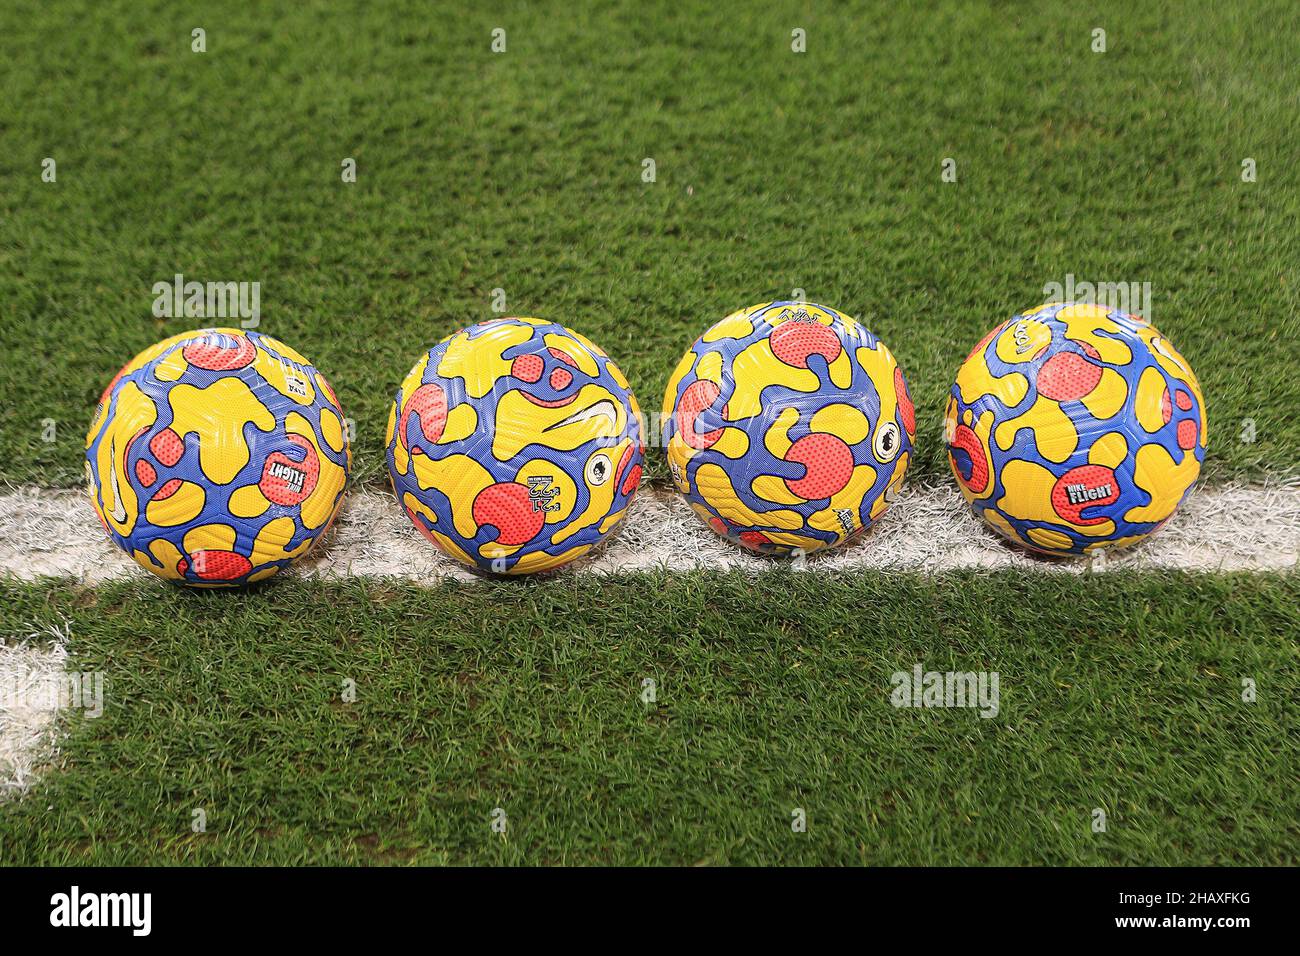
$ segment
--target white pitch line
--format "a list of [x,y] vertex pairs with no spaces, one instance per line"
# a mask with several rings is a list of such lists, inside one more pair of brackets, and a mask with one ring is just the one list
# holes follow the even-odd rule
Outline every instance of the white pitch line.
[[[1276,571],[1300,565],[1300,478],[1255,485],[1230,484],[1196,489],[1165,528],[1137,548],[1109,557],[1104,569],[1162,568],[1201,571]],[[971,515],[954,486],[909,486],[871,532],[846,548],[810,556],[801,566],[809,572],[834,573],[862,569],[906,570],[933,573],[968,568],[1079,572],[1088,569],[1087,561],[1043,559],[1009,547]],[[105,538],[86,498],[78,491],[49,491],[23,486],[0,495],[0,575],[29,580],[48,575],[92,584],[117,577],[149,577]],[[471,581],[483,579],[444,556],[415,531],[389,494],[352,490],[332,536],[296,567],[292,573],[303,577],[390,576],[430,585],[444,578]],[[721,539],[703,525],[675,493],[643,487],[625,519],[602,550],[571,567],[578,573],[636,572],[662,568],[673,571],[733,569],[752,572],[777,566],[781,561],[752,555]]]
[[24,634],[18,639],[0,637],[0,801],[23,792],[31,785],[40,770],[57,756],[58,729],[58,711],[66,696],[62,693],[67,679],[65,672],[67,631],[50,628],[45,631]]
[[[1300,566],[1300,478],[1257,485],[1227,485],[1196,489],[1167,527],[1140,546],[1106,561],[1105,571],[1140,568],[1216,571],[1280,571]],[[971,568],[1077,573],[1088,569],[1086,561],[1038,559],[1008,546],[972,516],[954,488],[943,485],[909,487],[870,533],[848,547],[809,557],[802,565],[806,573],[833,574],[861,569],[903,570],[932,573]],[[93,584],[114,578],[151,578],[106,539],[86,497],[79,491],[49,491],[27,486],[0,493],[0,575],[27,580],[51,577]],[[23,792],[57,753],[59,688],[63,685],[67,634],[56,629],[0,639],[0,797]],[[353,576],[386,577],[432,585],[445,578],[473,582],[483,579],[442,555],[415,531],[390,495],[353,490],[331,537],[290,572],[297,576],[326,579]],[[639,493],[627,518],[600,552],[573,566],[575,573],[637,572],[662,568],[680,572],[705,569],[755,572],[784,563],[749,554],[714,535],[675,494],[648,487]]]

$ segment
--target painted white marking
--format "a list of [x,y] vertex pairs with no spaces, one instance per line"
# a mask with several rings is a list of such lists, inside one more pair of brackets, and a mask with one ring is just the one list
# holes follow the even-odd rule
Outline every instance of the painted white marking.
[[[1278,571],[1300,565],[1300,478],[1253,485],[1232,484],[1196,489],[1166,527],[1139,546],[1107,557],[1105,569],[1159,568],[1201,571]],[[810,555],[804,564],[807,573],[833,573],[862,569],[906,570],[933,573],[968,568],[1079,572],[1087,569],[1086,561],[1040,558],[1010,547],[970,514],[954,486],[908,487],[869,533],[846,548]],[[87,583],[128,576],[148,576],[105,537],[85,495],[78,491],[47,491],[25,486],[0,494],[0,574],[28,580],[43,576],[71,578]],[[444,577],[477,581],[479,576],[442,555],[417,533],[389,494],[352,490],[330,539],[314,550],[292,572],[307,577],[384,576],[431,584]],[[754,556],[721,539],[702,524],[676,493],[643,487],[626,517],[602,550],[562,572],[631,572],[662,568],[671,570],[734,569],[752,572],[773,567],[780,560]]]
[[0,801],[26,790],[42,768],[57,757],[58,728],[58,709],[65,699],[66,630],[50,630],[0,638]]
[[[1195,490],[1166,528],[1139,547],[1107,558],[1105,572],[1137,568],[1178,569],[1197,571],[1278,571],[1300,567],[1300,478],[1252,486],[1230,485]],[[1087,562],[1043,559],[1009,547],[971,515],[954,487],[907,487],[872,531],[849,547],[807,557],[804,573],[834,574],[867,568],[932,573],[971,568],[1077,573],[1087,570]],[[106,538],[84,493],[23,487],[0,493],[0,575],[29,580],[51,576],[91,583],[122,577],[151,578]],[[0,638],[0,798],[27,789],[37,771],[57,757],[59,689],[65,684],[66,631],[53,630]],[[374,576],[432,584],[446,578],[468,582],[483,579],[442,555],[418,534],[389,495],[353,490],[329,540],[303,560],[292,573],[306,577]],[[677,571],[716,569],[755,572],[783,563],[744,552],[709,531],[675,493],[643,487],[626,518],[602,550],[572,567],[578,573],[636,572],[664,568]]]

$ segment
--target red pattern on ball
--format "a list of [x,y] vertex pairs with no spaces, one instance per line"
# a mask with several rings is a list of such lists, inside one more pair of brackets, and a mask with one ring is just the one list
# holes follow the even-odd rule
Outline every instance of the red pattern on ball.
[[1039,370],[1037,378],[1037,388],[1040,395],[1058,402],[1079,400],[1093,391],[1100,382],[1103,369],[1073,352],[1061,352],[1050,357]]
[[1184,450],[1191,450],[1197,445],[1198,431],[1196,422],[1190,419],[1186,419],[1178,423],[1177,432],[1177,439],[1179,447]]
[[824,325],[799,321],[787,321],[773,330],[768,338],[773,354],[783,363],[793,367],[808,368],[808,359],[815,354],[821,355],[828,363],[833,361],[841,354],[843,347],[838,335],[830,328]]
[[150,463],[142,459],[136,463],[135,470],[136,476],[142,485],[147,488],[152,486],[156,481],[158,476],[156,471]]
[[496,541],[505,546],[511,547],[525,544],[535,538],[544,525],[545,516],[543,512],[535,509],[529,495],[528,486],[515,482],[499,482],[484,489],[475,497],[472,507],[472,517],[479,527],[491,526],[497,529]]
[[[1084,519],[1081,514],[1084,509],[1112,504],[1119,498],[1120,490],[1113,469],[1098,465],[1082,465],[1069,470],[1054,483],[1051,495],[1053,510],[1066,521],[1079,526],[1088,526],[1102,523],[1108,519],[1104,516],[1096,516]],[[1090,492],[1101,490],[1108,485],[1108,491],[1100,497],[1090,500],[1071,500],[1071,486]]]
[[174,467],[182,456],[184,451],[184,443],[178,434],[170,428],[166,428],[152,438],[149,445],[150,450],[157,459],[164,465],[168,467]]
[[914,405],[910,397],[901,367],[896,367],[894,374],[894,384],[901,416],[909,438],[915,438],[915,412]]
[[[422,435],[429,444],[436,444],[441,437],[445,428],[448,411],[446,394],[440,385],[432,382],[420,386],[413,392],[404,405],[398,427],[398,437],[404,448],[407,447],[407,428],[410,416],[414,413],[418,415]],[[416,452],[420,450],[418,446],[412,450]]]
[[971,462],[971,473],[968,479],[962,477],[958,471],[957,476],[968,489],[976,494],[981,494],[987,489],[990,475],[987,459],[979,439],[973,430],[964,424],[958,424],[954,431],[952,445],[966,452]]
[[219,337],[213,336],[187,343],[182,350],[182,355],[188,363],[202,369],[214,371],[230,371],[246,367],[253,362],[256,356],[256,349],[252,341],[246,337],[236,337],[234,344],[226,344]]
[[629,495],[638,487],[642,474],[642,466],[638,464],[627,470],[635,450],[634,446],[629,445],[621,457],[616,472],[616,480],[619,484],[620,492],[625,495]]
[[852,449],[841,439],[831,434],[815,433],[803,437],[793,443],[784,456],[785,461],[805,465],[805,475],[797,479],[785,479],[785,484],[792,493],[806,500],[817,500],[831,497],[845,487],[851,479],[854,465]]
[[556,391],[562,391],[569,387],[573,381],[573,374],[566,369],[558,368],[552,371],[549,380],[551,387]]
[[638,488],[643,472],[641,464],[635,464],[628,472],[620,488],[621,493],[625,495],[630,495]]
[[[235,552],[223,550],[199,550],[192,555],[192,568],[195,575],[204,580],[213,581],[232,581],[243,577],[252,571],[252,565],[248,558]],[[178,565],[178,572],[186,575],[187,563],[183,558]]]
[[173,478],[166,482],[153,496],[152,500],[157,501],[162,501],[172,496],[180,488],[183,482],[180,478]]
[[318,455],[313,445],[303,436],[290,434],[287,441],[304,451],[303,461],[298,461],[281,452],[274,452],[266,458],[258,486],[264,496],[274,504],[291,506],[300,504],[308,498],[316,487],[320,468]]
[[566,353],[558,349],[552,347],[547,350],[553,357],[571,367],[577,369],[578,365],[575,359]]
[[511,375],[525,382],[532,384],[539,381],[544,371],[544,360],[537,354],[526,354],[516,357],[511,364]]
[[[677,404],[676,413],[676,423],[678,432],[689,447],[703,449],[710,447],[718,441],[723,430],[719,428],[703,433],[698,432],[695,427],[697,418],[702,411],[711,407],[720,395],[720,388],[716,383],[702,379],[694,382],[686,388]],[[724,416],[727,410],[725,405],[723,411]]]

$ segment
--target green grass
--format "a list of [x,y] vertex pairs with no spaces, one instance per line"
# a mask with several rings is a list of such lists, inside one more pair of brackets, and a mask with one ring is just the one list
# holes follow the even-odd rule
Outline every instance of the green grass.
[[[567,589],[529,581],[420,589],[373,582],[328,587],[286,581],[246,594],[189,593],[145,583],[100,587],[0,585],[0,632],[21,633],[42,622],[70,621],[74,669],[106,673],[106,710],[99,720],[73,716],[61,763],[31,795],[0,808],[0,863],[453,863],[1300,864],[1300,799],[1293,779],[1299,691],[1300,576],[1054,575],[855,576],[832,582],[810,574],[776,572],[762,576],[575,578]],[[927,670],[998,670],[1002,709],[987,721],[970,710],[896,709],[889,704],[890,675],[921,662]],[[657,705],[639,700],[644,677],[658,682]],[[790,831],[792,808],[807,811],[807,833]],[[489,828],[494,807],[508,813],[504,837]],[[1258,701],[1242,703],[1242,677],[1257,681]],[[190,832],[193,809],[208,812],[207,833]],[[1107,811],[1107,832],[1091,832],[1094,807]],[[356,703],[341,700],[343,679],[356,681]]]
[[[732,309],[805,289],[809,297],[859,315],[891,345],[909,374],[922,423],[916,475],[940,474],[942,401],[959,360],[989,326],[1041,300],[1043,284],[1066,277],[1152,282],[1155,320],[1191,360],[1204,382],[1213,433],[1205,473],[1211,480],[1295,469],[1300,435],[1290,423],[1300,398],[1295,362],[1300,174],[1295,163],[1297,30],[1291,2],[1107,4],[1085,14],[1076,4],[812,6],[637,2],[558,12],[543,5],[483,4],[455,12],[425,5],[280,3],[270,12],[228,2],[183,9],[163,2],[47,3],[13,0],[0,18],[0,308],[0,478],[62,485],[79,480],[81,439],[97,395],[120,364],[151,341],[204,322],[151,318],[152,284],[180,272],[199,281],[261,281],[263,329],[302,349],[328,374],[358,426],[358,477],[378,475],[387,400],[422,347],[489,312],[491,289],[505,288],[509,311],[558,317],[606,345],[652,410],[679,355],[700,331]],[[808,53],[789,52],[792,28],[808,30]],[[190,30],[207,29],[208,53],[190,53]],[[940,182],[942,158],[957,159],[959,183]],[[1108,53],[1088,50],[1096,26],[1108,29]],[[1242,158],[1258,161],[1258,183],[1240,182]],[[344,157],[357,159],[359,182],[339,181]],[[41,160],[57,159],[58,183],[41,183]],[[494,27],[507,29],[507,53],[489,52]],[[642,158],[657,160],[658,182],[641,182]],[[1239,440],[1245,418],[1254,419],[1257,441]],[[44,442],[44,419],[56,422],[56,441]]]
[[[261,282],[263,330],[305,351],[329,377],[357,425],[356,478],[378,479],[389,396],[421,350],[454,329],[489,316],[492,290],[504,288],[509,312],[559,318],[607,347],[652,411],[682,350],[727,311],[802,290],[865,320],[901,358],[919,408],[918,478],[943,473],[942,406],[957,364],[983,332],[1071,274],[1086,280],[1151,282],[1155,321],[1193,363],[1204,385],[1211,424],[1209,481],[1293,472],[1300,457],[1298,356],[1300,175],[1295,162],[1297,33],[1292,3],[1033,4],[834,5],[628,2],[560,12],[542,5],[293,4],[13,2],[0,12],[0,479],[62,486],[80,480],[82,435],[99,392],[121,364],[152,341],[208,321],[152,318],[153,283],[171,279]],[[187,594],[148,582],[101,587],[0,584],[0,632],[23,634],[42,621],[71,620],[75,668],[108,673],[110,707],[100,720],[73,718],[61,762],[34,794],[0,808],[0,862],[1300,863],[1300,799],[1295,788],[1300,583],[1292,576],[825,576],[776,572],[753,579],[707,575],[412,588],[279,582],[241,595]],[[920,662],[932,670],[998,670],[1002,714],[891,708],[888,676]],[[656,707],[637,699],[645,677],[660,682]],[[1241,703],[1241,677],[1258,680],[1260,700]],[[807,809],[809,832],[790,832],[791,808]],[[509,813],[505,838],[488,827],[495,806]],[[192,28],[207,30],[208,53],[190,53]],[[808,31],[808,53],[789,52],[794,27]],[[339,181],[344,157],[357,159],[358,183]],[[1092,807],[1110,815],[1107,833],[1090,832]],[[943,158],[957,159],[958,183],[940,182]],[[208,833],[190,832],[193,809],[208,810]],[[1097,26],[1109,32],[1105,55],[1088,50]],[[507,29],[507,53],[489,52],[495,27]],[[44,157],[57,159],[57,183],[40,181]],[[1258,182],[1240,181],[1243,158],[1257,160]],[[344,678],[358,682],[357,703],[339,700]],[[641,182],[643,158],[657,161],[657,183]]]

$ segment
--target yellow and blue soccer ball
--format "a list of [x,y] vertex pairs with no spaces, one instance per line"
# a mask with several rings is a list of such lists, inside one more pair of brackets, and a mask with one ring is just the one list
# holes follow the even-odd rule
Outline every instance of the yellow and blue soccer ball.
[[170,337],[139,354],[119,372],[103,393],[85,442],[89,494],[106,531],[136,562],[161,577],[196,586],[239,585],[267,578],[292,563],[324,535],[340,509],[350,465],[350,451],[342,410],[326,379],[299,353],[270,337],[238,329],[207,329]]
[[643,458],[640,412],[625,376],[602,350],[579,334],[555,322],[534,318],[504,318],[487,321],[453,334],[428,350],[403,381],[391,409],[387,431],[387,460],[395,494],[415,527],[443,552],[470,567],[501,574],[521,574],[554,569],[590,551],[622,518],[640,482]]
[[1011,542],[1036,551],[1060,556],[1133,545],[1162,527],[1197,480],[1206,447],[1206,420],[1201,388],[1188,362],[1154,327],[1137,318],[1095,304],[1047,304],[1011,318],[988,333],[961,366],[947,406],[946,431],[951,466],[960,489],[976,514]]
[[903,372],[887,347],[860,323],[833,309],[805,302],[772,302],[734,312],[706,331],[686,353],[669,381],[663,404],[663,432],[672,479],[698,515],[719,534],[753,551],[775,554],[808,552],[840,544],[871,526],[897,494],[913,452],[915,414]]

